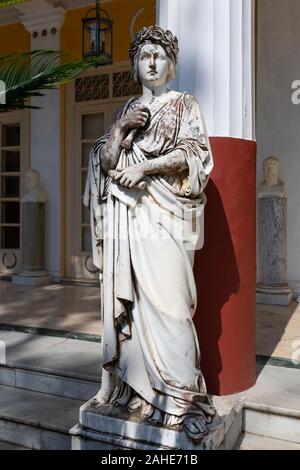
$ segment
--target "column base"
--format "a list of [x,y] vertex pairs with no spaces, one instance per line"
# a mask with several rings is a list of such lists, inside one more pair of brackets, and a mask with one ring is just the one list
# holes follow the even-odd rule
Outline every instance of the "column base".
[[241,401],[238,397],[230,406],[222,404],[217,407],[217,415],[209,426],[209,433],[198,441],[191,440],[183,430],[178,430],[150,423],[145,420],[141,420],[141,416],[135,413],[130,413],[125,407],[115,407],[110,405],[98,406],[91,400],[84,404],[80,409],[79,423],[70,430],[72,437],[72,450],[119,450],[123,449],[150,450],[208,450],[233,448],[242,430],[242,408]]
[[18,274],[13,276],[12,279],[12,284],[14,285],[34,287],[43,286],[52,284],[52,279],[50,275],[45,271],[23,271]]
[[277,286],[268,286],[258,283],[256,289],[256,302],[259,304],[264,304],[275,305],[288,306],[292,300],[293,296],[293,292],[291,288],[286,284],[281,285]]

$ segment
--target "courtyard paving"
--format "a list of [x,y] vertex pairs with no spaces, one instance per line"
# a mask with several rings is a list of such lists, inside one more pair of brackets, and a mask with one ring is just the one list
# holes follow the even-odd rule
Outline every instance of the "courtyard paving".
[[[100,308],[99,287],[88,285],[71,285],[59,284],[37,288],[14,286],[8,281],[0,281],[0,326],[2,330],[8,325],[15,327],[21,332],[27,332],[23,327],[37,328],[49,335],[48,330],[61,331],[63,336],[68,337],[68,332],[97,336],[101,335],[100,320]],[[289,307],[283,307],[264,305],[257,305],[257,355],[281,358],[292,360],[300,346],[300,305],[293,301]],[[85,339],[89,339],[88,335]]]

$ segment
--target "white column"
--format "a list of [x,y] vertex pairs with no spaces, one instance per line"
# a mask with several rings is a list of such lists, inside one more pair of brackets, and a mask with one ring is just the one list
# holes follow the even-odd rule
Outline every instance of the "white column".
[[[46,217],[46,245],[45,249],[46,261],[46,269],[57,281],[61,276],[60,268],[61,264],[61,114],[60,89],[43,91],[45,96],[32,99],[32,105],[42,107],[36,110],[31,110],[31,167],[40,172],[44,188],[47,194]],[[28,5],[32,4],[36,7],[37,2],[40,8],[31,13],[21,16],[21,21],[25,27],[31,34],[31,49],[60,49],[60,29],[64,21],[65,11],[62,7],[54,8],[43,0],[31,1],[21,6],[28,10]]]
[[203,110],[207,123],[209,134],[216,136],[228,136],[254,140],[254,0],[157,0],[157,22],[161,27],[170,29],[178,37],[180,50],[178,73],[174,86],[181,91],[189,91],[197,97]]

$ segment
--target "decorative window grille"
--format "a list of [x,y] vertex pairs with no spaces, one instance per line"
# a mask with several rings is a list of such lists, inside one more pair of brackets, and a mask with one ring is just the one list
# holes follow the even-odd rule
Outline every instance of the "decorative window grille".
[[[130,71],[123,71],[119,72],[114,72],[110,74],[106,74],[92,75],[75,79],[75,102],[85,102],[95,100],[105,100],[115,98],[129,97],[130,96],[139,95],[141,91],[140,85],[135,82],[132,78],[132,75]],[[110,88],[110,79],[112,84],[112,88]]]
[[124,71],[122,72],[117,72],[113,73],[113,98],[129,96],[136,95],[140,94],[140,85],[133,80],[132,75],[130,71]]
[[96,100],[105,99],[109,99],[109,74],[102,74],[100,75],[96,75],[84,77],[76,79],[75,86],[75,98],[76,102]]

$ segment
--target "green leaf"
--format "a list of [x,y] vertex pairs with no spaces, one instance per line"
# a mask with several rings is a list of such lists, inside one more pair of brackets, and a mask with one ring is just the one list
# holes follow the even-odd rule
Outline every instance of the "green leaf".
[[27,0],[0,0],[0,8],[1,8],[13,5],[18,3],[22,3],[26,1]]
[[83,61],[81,60],[70,61],[71,54],[65,51],[57,50],[34,50],[36,51],[18,52],[0,56],[0,79],[5,83],[6,91],[6,104],[0,105],[0,111],[5,112],[11,109],[30,107],[26,100],[32,96],[40,96],[39,91],[46,89],[52,89],[57,87],[70,81],[80,74],[92,67],[105,64],[107,60],[103,57],[90,58]]

